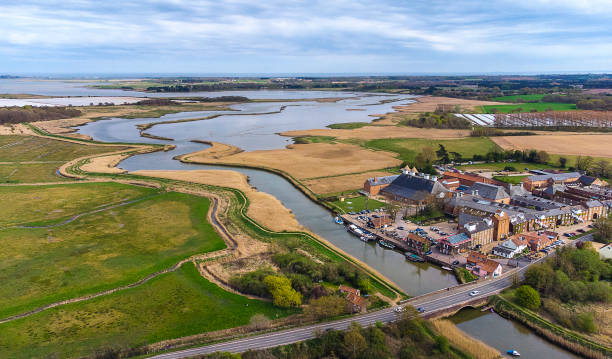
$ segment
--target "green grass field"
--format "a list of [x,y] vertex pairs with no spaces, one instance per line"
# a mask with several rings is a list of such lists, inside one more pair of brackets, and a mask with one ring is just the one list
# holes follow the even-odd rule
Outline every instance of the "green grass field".
[[154,194],[158,191],[151,188],[126,185],[117,183],[109,182],[105,183],[81,183],[62,185],[28,186],[20,186],[0,187],[0,196],[5,204],[0,207],[0,227],[36,222],[38,223],[63,220],[78,214],[93,210],[99,207],[118,203],[136,198]]
[[0,136],[0,183],[25,183],[66,181],[71,180],[60,176],[56,173],[58,168],[64,163],[76,158],[88,155],[128,149],[124,146],[106,146],[86,145],[31,136]]
[[209,204],[209,199],[178,193],[163,193],[134,203],[81,217],[73,222],[50,228],[11,228],[0,230],[0,318],[26,311],[46,304],[135,282],[151,273],[170,267],[180,260],[194,254],[209,252],[225,248],[225,244],[206,220]]
[[529,177],[526,175],[518,175],[516,176],[493,176],[493,179],[503,182],[513,184],[520,184],[524,178]]
[[518,171],[523,171],[527,168],[532,169],[546,169],[556,167],[549,164],[528,163],[520,162],[491,162],[487,163],[481,163],[469,165],[469,164],[457,166],[458,169],[467,170],[483,170],[498,171],[502,171],[505,167],[510,166],[514,167]]
[[344,212],[344,213],[353,212],[358,212],[367,209],[371,210],[384,207],[385,205],[384,203],[370,198],[366,209],[366,201],[367,197],[363,196],[358,196],[360,197],[347,198],[343,201],[338,200],[330,203]]
[[551,109],[554,111],[563,111],[576,110],[576,104],[554,103],[517,103],[519,104],[505,105],[488,105],[482,106],[484,113],[493,113],[495,109],[499,113],[508,113],[522,109],[517,112],[530,112],[534,111],[541,112]]
[[431,146],[436,151],[441,143],[448,152],[458,152],[466,159],[472,158],[476,154],[484,155],[492,149],[498,146],[488,138],[484,137],[467,137],[469,138],[446,140],[434,140],[413,138],[411,139],[377,139],[365,142],[364,147],[376,150],[390,151],[398,154],[398,158],[409,163],[414,163],[416,155],[426,146]]
[[225,291],[201,277],[192,263],[187,263],[178,271],[161,276],[141,286],[91,300],[48,310],[29,317],[0,325],[0,356],[4,358],[49,358],[80,357],[93,354],[103,348],[123,348],[248,324],[254,314],[260,313],[272,319],[292,314],[296,310],[285,310],[273,307],[271,303],[254,300]]
[[371,123],[365,122],[350,122],[346,123],[336,123],[325,126],[332,129],[355,129],[363,127],[372,125]]

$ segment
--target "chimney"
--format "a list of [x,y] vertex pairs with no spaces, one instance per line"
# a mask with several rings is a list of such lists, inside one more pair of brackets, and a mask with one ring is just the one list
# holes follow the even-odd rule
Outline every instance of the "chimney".
[[431,180],[435,182],[438,180],[438,177],[434,175],[435,176],[431,176]]
[[479,194],[478,190],[472,190],[472,195],[474,196],[478,196]]
[[423,175],[424,179],[429,179],[430,177],[430,175],[429,174],[425,174]]
[[410,172],[408,173],[409,175],[414,177],[415,176],[415,172]]
[[408,170],[404,169],[402,170],[403,174],[406,174],[404,175],[408,174]]

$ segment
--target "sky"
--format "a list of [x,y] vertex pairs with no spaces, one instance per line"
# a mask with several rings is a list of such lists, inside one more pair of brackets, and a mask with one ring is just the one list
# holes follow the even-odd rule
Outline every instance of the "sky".
[[24,0],[16,1],[0,0],[0,74],[77,74],[166,73],[170,74],[313,73],[413,74],[424,73],[531,73],[612,71],[612,0],[451,0],[447,1],[357,0],[296,0],[133,0],[111,1],[68,0]]

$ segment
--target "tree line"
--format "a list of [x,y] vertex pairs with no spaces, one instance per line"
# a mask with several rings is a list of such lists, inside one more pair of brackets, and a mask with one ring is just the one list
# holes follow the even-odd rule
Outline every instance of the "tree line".
[[14,106],[16,107],[8,107],[0,108],[0,124],[13,124],[29,122],[45,121],[69,118],[80,116],[83,113],[77,109],[70,107],[58,107],[48,106],[38,107],[28,106],[20,107]]

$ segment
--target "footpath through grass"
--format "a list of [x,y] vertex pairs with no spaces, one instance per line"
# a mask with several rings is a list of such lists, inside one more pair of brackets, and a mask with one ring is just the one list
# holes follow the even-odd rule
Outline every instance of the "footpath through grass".
[[254,300],[228,292],[202,278],[192,263],[187,263],[178,271],[162,275],[138,287],[88,301],[51,309],[16,321],[0,324],[0,357],[7,358],[80,357],[94,354],[98,350],[106,348],[127,348],[145,344],[248,324],[253,315],[260,313],[272,319],[293,314],[296,310],[275,308],[271,303]]
[[440,143],[444,146],[448,152],[459,152],[463,158],[468,159],[472,158],[476,154],[484,155],[491,150],[498,147],[493,141],[486,137],[468,137],[460,139],[440,140],[416,138],[406,138],[376,139],[365,142],[363,146],[370,149],[388,151],[397,153],[399,159],[409,163],[414,163],[417,155],[421,152],[424,147],[428,146],[432,147],[434,151],[438,150]]
[[180,193],[164,193],[130,204],[81,217],[73,222],[50,228],[15,228],[0,230],[0,317],[3,318],[58,301],[101,291],[135,282],[153,273],[170,267],[179,261],[192,255],[223,249],[226,245],[206,219],[209,206],[209,199]]

